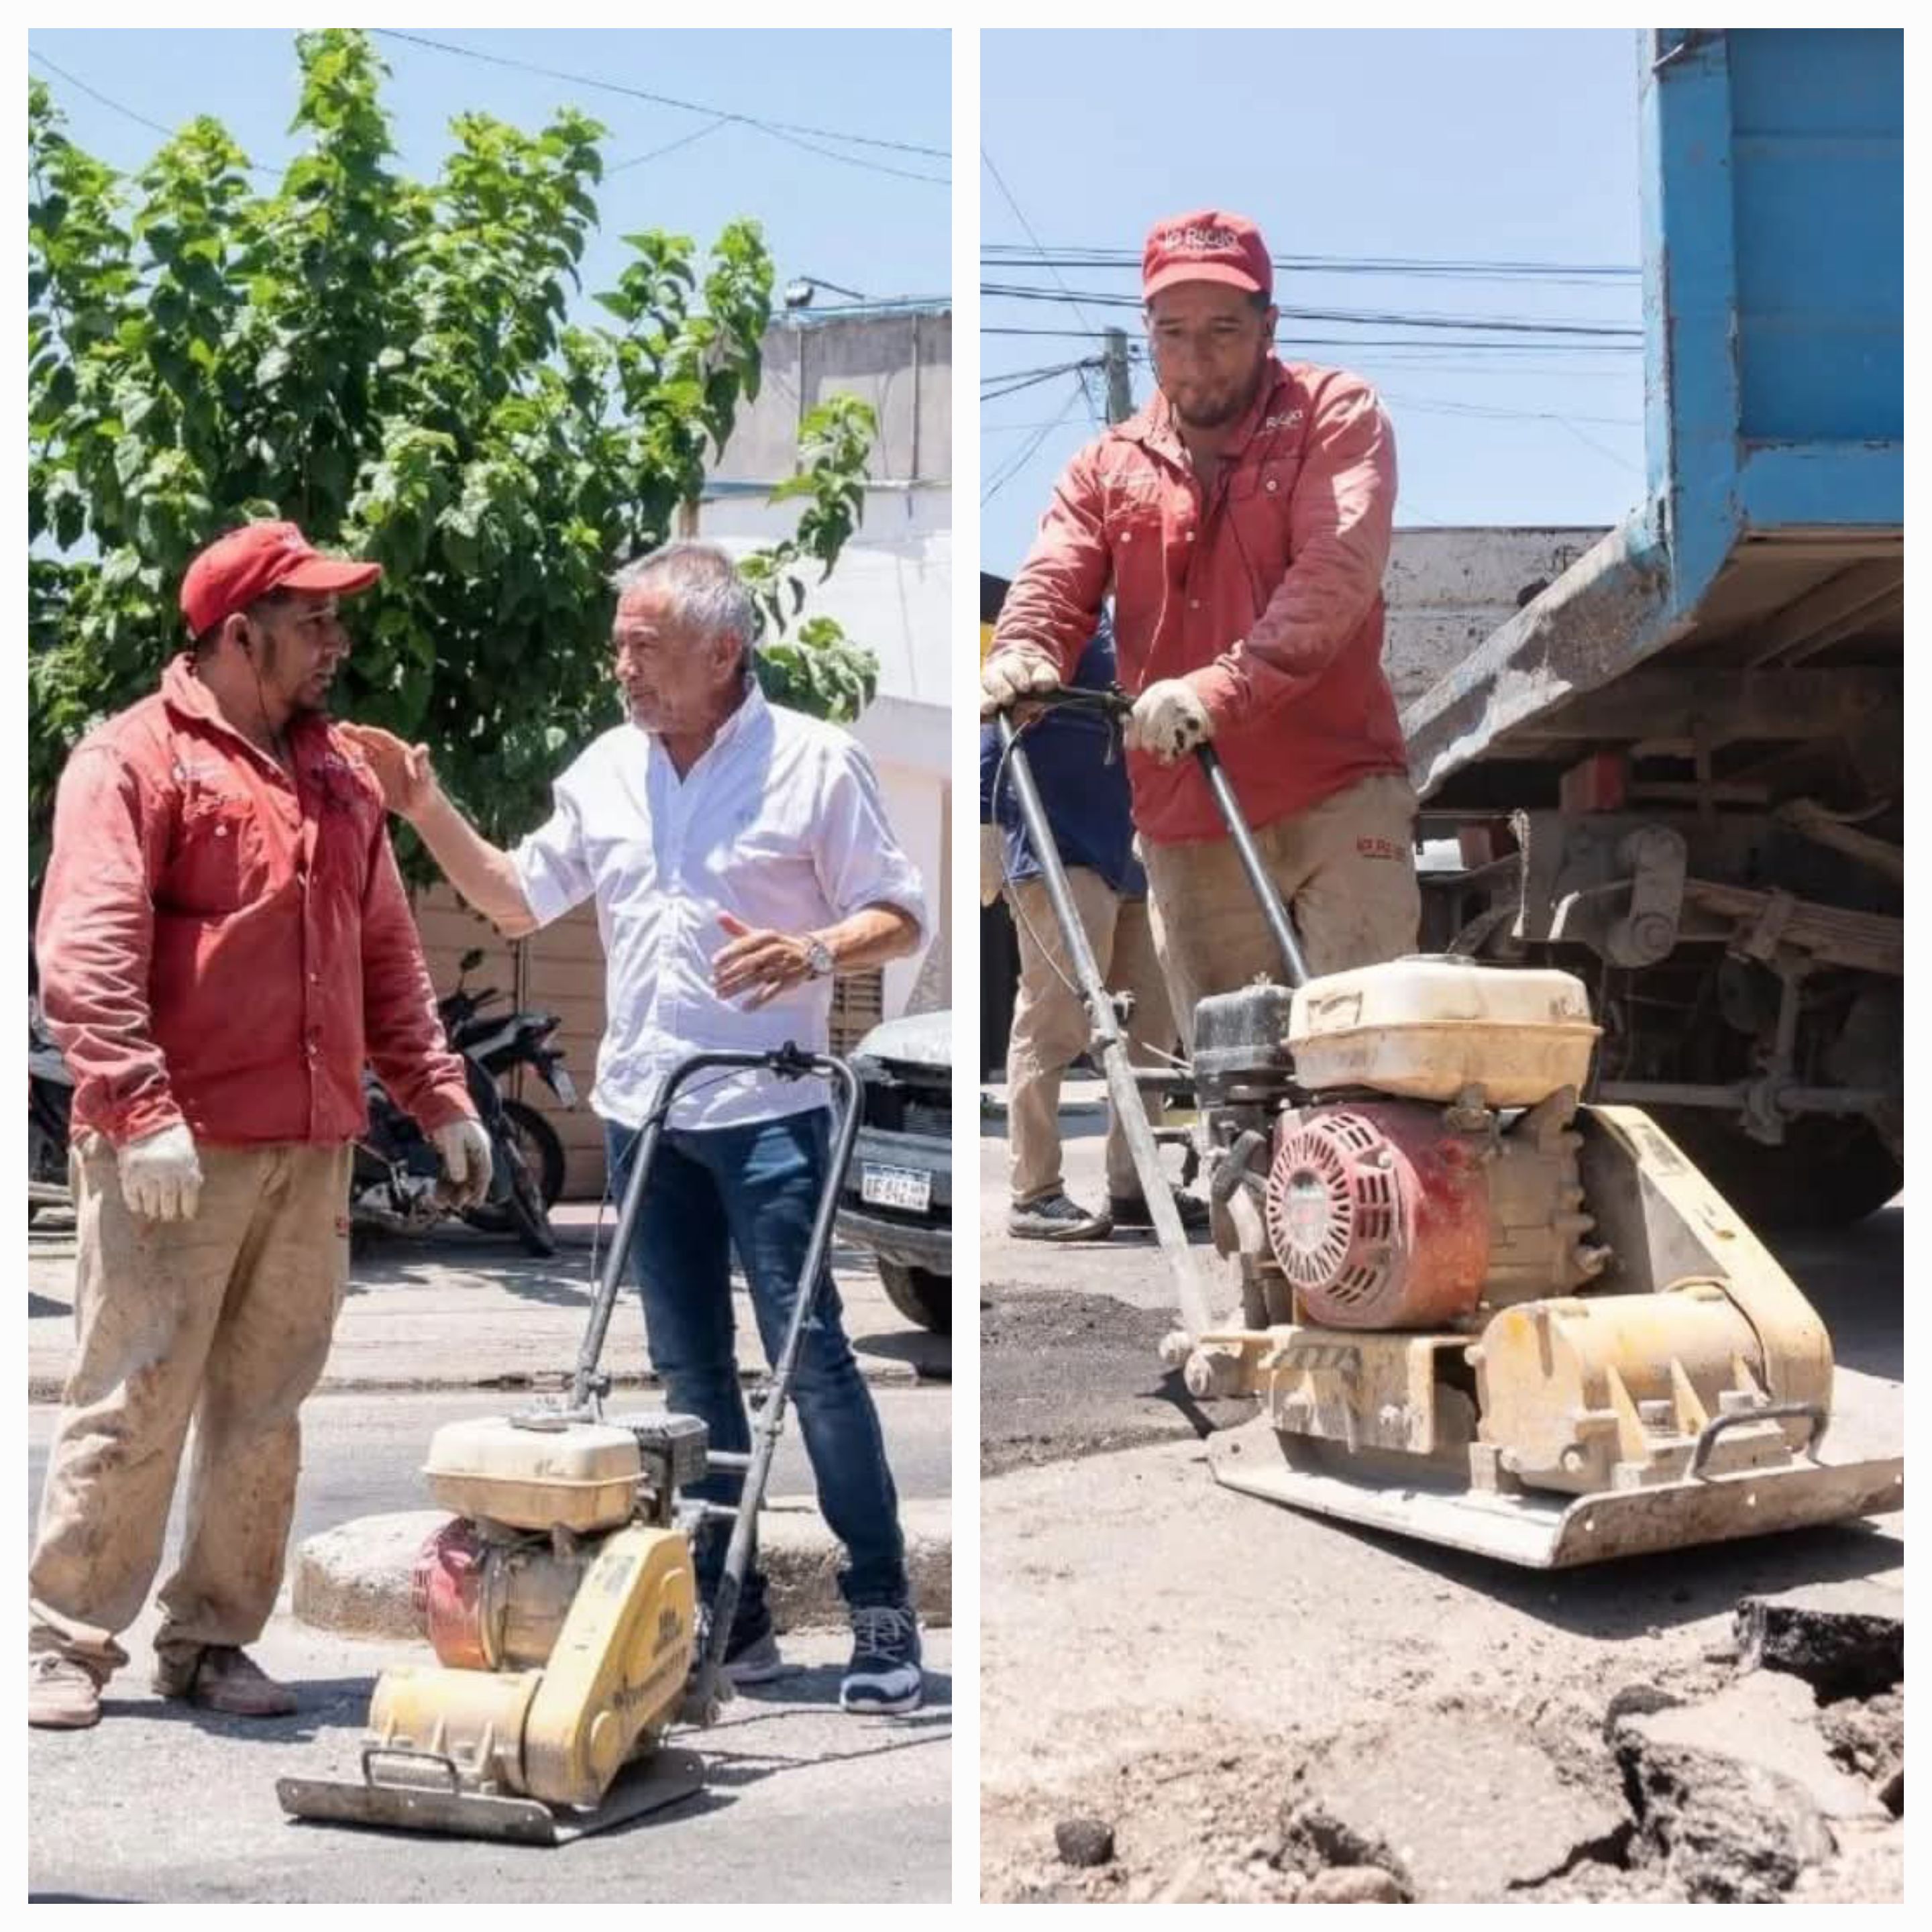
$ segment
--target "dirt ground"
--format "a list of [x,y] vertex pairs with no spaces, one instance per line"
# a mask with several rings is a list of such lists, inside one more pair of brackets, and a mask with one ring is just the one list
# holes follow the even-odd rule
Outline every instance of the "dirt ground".
[[[983,1174],[994,1185],[982,1255],[982,1887],[988,1901],[1309,1900],[1336,1896],[1534,1901],[1750,1898],[1893,1902],[1903,1898],[1903,1824],[1878,1798],[1889,1761],[1843,1736],[1889,1722],[1902,1760],[1902,1702],[1814,1706],[1808,1685],[1785,1684],[1803,1702],[1779,1760],[1748,1707],[1774,1672],[1745,1670],[1735,1621],[1742,1598],[1824,1583],[1894,1595],[1902,1625],[1903,1515],[1552,1574],[1522,1570],[1282,1509],[1220,1488],[1208,1474],[1202,1438],[1240,1419],[1241,1405],[1189,1406],[1151,1356],[1166,1285],[1146,1249],[1118,1242],[1049,1252],[1006,1241],[997,1208],[1004,1147],[988,1137]],[[1846,1235],[1792,1246],[1783,1255],[1832,1328],[1840,1373],[1829,1460],[1894,1452],[1903,1440],[1903,1208],[1898,1205]],[[1724,1699],[1743,1684],[1742,1744],[1682,1760],[1640,1733],[1659,1708]],[[1099,1148],[1090,1136],[1071,1150],[1075,1192]]]

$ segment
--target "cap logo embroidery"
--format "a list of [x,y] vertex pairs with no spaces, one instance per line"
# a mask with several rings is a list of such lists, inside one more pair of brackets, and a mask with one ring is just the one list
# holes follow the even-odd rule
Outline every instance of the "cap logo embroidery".
[[1169,249],[1203,252],[1234,249],[1239,244],[1234,231],[1223,227],[1190,226],[1167,229],[1158,238],[1160,245]]

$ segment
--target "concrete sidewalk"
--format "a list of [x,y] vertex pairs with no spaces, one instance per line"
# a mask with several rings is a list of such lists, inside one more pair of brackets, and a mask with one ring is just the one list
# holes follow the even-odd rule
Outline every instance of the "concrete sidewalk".
[[[335,1389],[548,1388],[566,1382],[574,1367],[594,1288],[592,1246],[598,1204],[562,1204],[553,1215],[560,1246],[547,1261],[527,1256],[512,1238],[484,1235],[457,1226],[429,1239],[384,1239],[356,1250],[350,1282],[321,1387]],[[950,1381],[950,1341],[910,1327],[886,1300],[869,1254],[841,1246],[833,1251],[834,1280],[863,1374],[881,1383]],[[35,1228],[29,1240],[28,1400],[58,1400],[73,1348],[73,1235]],[[603,1363],[617,1386],[651,1386],[638,1296],[628,1287],[618,1299]],[[734,1286],[740,1362],[747,1375],[761,1375],[765,1367],[748,1300],[741,1283]],[[604,1210],[598,1259],[607,1250],[615,1213]]]
[[[422,1544],[451,1520],[448,1511],[417,1510],[360,1517],[305,1540],[293,1553],[290,1569],[289,1606],[295,1618],[310,1628],[354,1638],[421,1642],[423,1618],[412,1602],[412,1570]],[[810,1496],[770,1497],[759,1520],[758,1552],[774,1622],[781,1631],[845,1623],[848,1613],[836,1582],[844,1554]],[[943,1498],[902,1498],[900,1513],[914,1604],[924,1628],[946,1628],[951,1622],[952,1500]]]

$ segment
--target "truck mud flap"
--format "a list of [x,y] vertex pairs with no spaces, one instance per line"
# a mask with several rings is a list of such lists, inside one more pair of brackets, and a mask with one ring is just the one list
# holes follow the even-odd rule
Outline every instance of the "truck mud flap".
[[544,1846],[559,1846],[662,1810],[696,1795],[706,1783],[703,1760],[694,1750],[664,1748],[621,1773],[596,1810],[555,1810],[534,1798],[463,1790],[448,1760],[436,1760],[444,1769],[436,1782],[400,1778],[380,1769],[384,1753],[365,1751],[361,1780],[280,1778],[276,1790],[284,1811],[295,1820],[373,1828],[391,1829]]
[[1836,1465],[1799,1461],[1777,1469],[1739,1472],[1573,1498],[1547,1492],[1505,1495],[1444,1485],[1396,1486],[1382,1478],[1352,1479],[1340,1457],[1318,1467],[1299,1457],[1264,1419],[1209,1438],[1208,1460],[1214,1478],[1226,1487],[1289,1507],[1537,1569],[1555,1569],[1885,1514],[1904,1508],[1904,1484],[1902,1456]]

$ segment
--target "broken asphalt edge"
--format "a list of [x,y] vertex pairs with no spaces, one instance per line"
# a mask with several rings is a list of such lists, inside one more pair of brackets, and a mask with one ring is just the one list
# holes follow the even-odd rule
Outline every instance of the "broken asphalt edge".
[[[362,1639],[422,1641],[423,1628],[412,1601],[412,1574],[418,1552],[427,1538],[451,1519],[448,1511],[428,1510],[363,1516],[307,1538],[296,1550],[290,1570],[290,1606],[296,1619],[314,1628]],[[772,1498],[760,1515],[758,1535],[760,1563],[768,1580],[770,1606],[778,1630],[845,1624],[848,1613],[836,1582],[843,1552],[809,1497]],[[950,1626],[952,1502],[941,1498],[901,1498],[900,1514],[914,1600],[922,1624],[934,1628]]]

